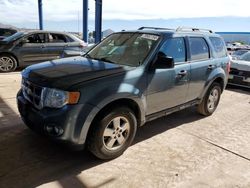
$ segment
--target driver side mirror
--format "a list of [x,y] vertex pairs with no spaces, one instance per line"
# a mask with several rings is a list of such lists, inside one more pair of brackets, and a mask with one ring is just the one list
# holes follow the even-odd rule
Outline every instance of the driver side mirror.
[[30,42],[29,41],[28,39],[22,39],[19,44],[22,45],[23,45]]
[[160,52],[157,54],[157,58],[153,66],[156,69],[167,69],[174,68],[174,59],[171,57],[166,56],[164,53]]

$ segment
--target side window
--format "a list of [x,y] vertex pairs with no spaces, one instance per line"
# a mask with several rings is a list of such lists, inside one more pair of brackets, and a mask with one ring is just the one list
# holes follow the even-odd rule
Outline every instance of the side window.
[[161,47],[159,52],[161,52],[165,54],[165,55],[173,58],[174,60],[174,62],[185,62],[186,60],[186,51],[184,38],[170,38],[172,39],[167,39],[165,43]]
[[227,56],[227,51],[225,45],[225,44],[221,38],[217,37],[210,37],[210,40],[212,44],[214,49],[215,49],[215,52],[218,57],[223,57]]
[[30,35],[27,37],[28,43],[45,43],[45,34],[41,33],[37,33],[39,34],[34,34]]
[[191,55],[191,59],[192,61],[199,60],[204,60],[209,59],[209,49],[207,44],[204,38],[194,37],[190,37],[192,38],[189,38],[190,51]]
[[75,40],[69,36],[65,35],[67,41],[70,42],[75,42]]
[[58,34],[50,33],[49,36],[49,42],[52,43],[66,43],[67,41],[66,37],[64,35],[60,34]]

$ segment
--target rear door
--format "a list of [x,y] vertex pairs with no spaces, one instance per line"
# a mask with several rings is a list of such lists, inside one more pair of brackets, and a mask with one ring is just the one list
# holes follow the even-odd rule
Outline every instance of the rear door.
[[195,99],[199,97],[202,92],[204,88],[209,75],[214,68],[216,63],[214,59],[212,59],[211,54],[208,43],[205,38],[201,37],[190,37],[188,38],[189,44],[190,58],[189,56],[191,68],[191,73],[189,87],[187,98],[187,102]]
[[173,38],[167,39],[160,49],[158,53],[164,53],[167,57],[174,57],[175,67],[170,69],[156,69],[148,73],[148,78],[147,101],[147,115],[154,113],[173,107],[177,106],[186,102],[186,98],[188,87],[188,82],[190,74],[190,66],[187,61],[186,48],[186,43],[184,37],[177,37]]
[[48,36],[48,41],[46,45],[47,47],[48,55],[48,59],[51,60],[58,59],[64,57],[64,50],[67,45],[68,45],[68,41],[66,36],[62,34],[54,33],[49,33]]

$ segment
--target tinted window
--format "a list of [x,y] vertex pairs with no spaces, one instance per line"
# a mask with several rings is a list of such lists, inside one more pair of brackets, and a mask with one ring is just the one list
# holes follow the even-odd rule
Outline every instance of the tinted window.
[[196,38],[192,37],[189,39],[190,45],[190,50],[191,56],[191,60],[204,60],[209,58],[209,51],[208,46],[204,38],[200,38],[198,37]]
[[174,62],[184,62],[186,60],[186,56],[185,43],[183,38],[170,38],[172,39],[167,39],[165,43],[163,45],[160,50],[160,52],[164,53],[166,56],[171,57],[174,59]]
[[219,57],[223,57],[227,56],[227,53],[225,45],[222,39],[221,39],[217,37],[210,37],[210,39],[215,50],[216,55]]
[[53,33],[49,34],[49,42],[54,43],[66,43],[67,41],[67,40],[65,36],[61,34],[56,34]]

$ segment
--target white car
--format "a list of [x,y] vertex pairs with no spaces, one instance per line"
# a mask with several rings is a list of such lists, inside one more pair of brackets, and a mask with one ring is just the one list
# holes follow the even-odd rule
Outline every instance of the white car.
[[237,60],[232,60],[231,67],[230,71],[229,76],[228,84],[233,85],[235,85],[250,88],[250,52],[248,52],[244,54]]

